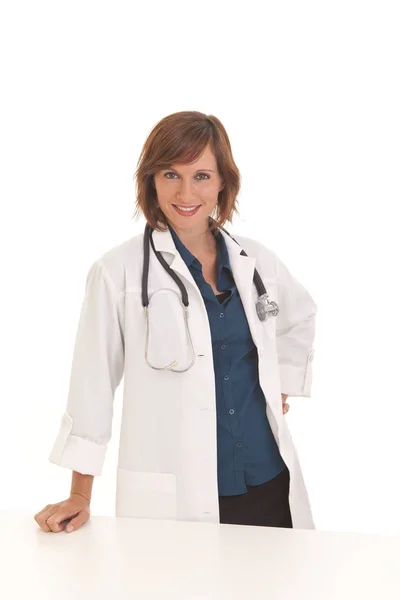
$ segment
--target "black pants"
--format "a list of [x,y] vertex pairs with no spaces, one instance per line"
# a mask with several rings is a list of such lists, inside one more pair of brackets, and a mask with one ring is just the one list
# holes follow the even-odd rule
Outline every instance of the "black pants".
[[273,479],[263,484],[256,486],[247,486],[248,493],[232,496],[219,496],[219,505],[220,523],[291,528],[293,527],[288,498],[289,491],[290,473],[286,466],[282,473]]

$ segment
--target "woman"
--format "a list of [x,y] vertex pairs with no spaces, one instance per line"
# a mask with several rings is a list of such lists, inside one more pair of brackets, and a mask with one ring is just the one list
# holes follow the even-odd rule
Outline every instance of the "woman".
[[[236,211],[241,177],[233,159],[229,139],[223,125],[216,117],[188,110],[169,115],[156,124],[145,143],[138,162],[136,217],[143,212],[152,239],[141,233],[107,252],[90,267],[75,345],[67,406],[49,461],[73,471],[70,497],[60,503],[48,505],[34,517],[45,531],[61,532],[68,521],[75,530],[89,519],[93,478],[101,473],[111,432],[114,394],[124,374],[124,394],[117,474],[116,516],[170,519],[294,528],[315,528],[297,454],[284,418],[287,395],[310,396],[316,305],[307,291],[272,251],[251,238],[237,237],[235,242],[222,227]],[[256,268],[272,302],[276,301],[280,312],[264,321],[257,317],[258,291],[252,281]],[[187,324],[184,317],[185,290],[188,298]],[[149,275],[143,275],[147,247]],[[150,302],[146,309],[146,288]]]

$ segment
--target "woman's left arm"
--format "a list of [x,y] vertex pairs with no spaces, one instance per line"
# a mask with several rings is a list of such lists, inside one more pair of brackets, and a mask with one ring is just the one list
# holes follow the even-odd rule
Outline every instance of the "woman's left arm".
[[276,267],[277,299],[279,310],[276,320],[276,344],[280,373],[281,389],[286,391],[282,395],[283,413],[288,412],[285,407],[287,395],[311,397],[312,372],[312,362],[314,355],[313,345],[315,333],[315,322],[317,310],[317,306],[309,292],[294,276],[280,259],[275,255]]

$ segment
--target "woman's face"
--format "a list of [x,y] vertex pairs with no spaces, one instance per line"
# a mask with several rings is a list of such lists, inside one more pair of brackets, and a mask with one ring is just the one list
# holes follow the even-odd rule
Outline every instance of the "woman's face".
[[218,193],[225,187],[218,172],[216,159],[208,143],[203,153],[196,161],[190,164],[180,164],[176,163],[169,168],[158,171],[154,176],[154,181],[156,189],[158,203],[167,220],[176,231],[184,230],[197,231],[201,232],[208,227],[208,218],[215,208],[218,200]]

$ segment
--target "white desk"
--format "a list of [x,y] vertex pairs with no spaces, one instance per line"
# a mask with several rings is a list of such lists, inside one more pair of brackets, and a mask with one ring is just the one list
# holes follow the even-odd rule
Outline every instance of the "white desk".
[[44,533],[29,514],[19,514],[2,511],[0,515],[1,543],[1,558],[0,596],[5,599],[75,600],[140,600],[148,598],[186,600],[192,599],[265,600],[400,600],[400,537],[340,533],[272,528],[92,516],[89,522],[76,532]]

